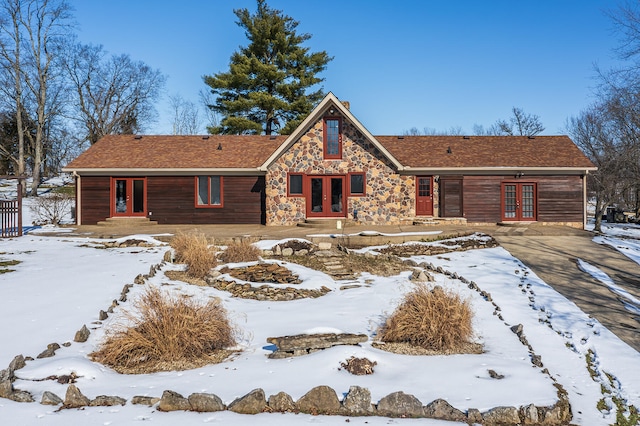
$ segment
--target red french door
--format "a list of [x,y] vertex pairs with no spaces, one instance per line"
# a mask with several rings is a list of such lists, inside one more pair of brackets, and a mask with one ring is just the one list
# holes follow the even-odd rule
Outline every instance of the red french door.
[[505,221],[535,221],[537,213],[536,183],[504,183],[502,186],[502,219]]
[[431,176],[416,176],[416,216],[433,216],[433,180]]
[[317,176],[307,176],[307,183],[308,187],[307,196],[307,217],[346,217],[345,180],[344,176],[327,175]]
[[123,216],[123,217],[132,216],[146,216],[146,178],[112,178],[111,193],[111,211],[112,217]]

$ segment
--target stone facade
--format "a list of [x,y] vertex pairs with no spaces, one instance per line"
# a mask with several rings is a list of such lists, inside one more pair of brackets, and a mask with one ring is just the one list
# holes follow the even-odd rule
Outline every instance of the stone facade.
[[346,219],[360,223],[375,224],[397,224],[414,216],[415,212],[414,196],[415,192],[415,177],[398,174],[393,166],[376,147],[347,119],[342,118],[342,159],[323,159],[323,119],[319,120],[280,157],[269,167],[266,177],[266,225],[293,225],[304,220],[308,216],[305,196],[287,196],[288,173],[301,173],[307,176],[314,175],[339,175],[345,178],[344,191],[348,191],[348,173],[364,172],[366,188],[364,196],[350,196],[346,192]]

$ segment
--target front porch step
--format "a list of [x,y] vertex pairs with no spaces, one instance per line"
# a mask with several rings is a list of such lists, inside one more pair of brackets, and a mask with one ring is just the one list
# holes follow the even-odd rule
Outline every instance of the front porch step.
[[297,226],[301,227],[314,228],[337,229],[338,220],[340,221],[343,229],[349,224],[347,218],[339,218],[337,219],[333,218],[321,219],[305,219],[305,221],[297,223]]
[[449,218],[435,217],[425,216],[427,217],[416,217],[412,220],[413,225],[426,226],[456,225],[467,225],[467,219],[463,217],[453,217]]
[[122,227],[145,226],[154,226],[158,224],[158,221],[153,221],[146,217],[112,217],[107,219],[104,221],[100,221],[96,224],[100,226],[111,227]]

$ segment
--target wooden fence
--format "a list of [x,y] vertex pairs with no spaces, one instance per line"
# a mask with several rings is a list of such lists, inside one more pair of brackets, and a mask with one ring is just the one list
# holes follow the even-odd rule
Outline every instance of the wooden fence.
[[18,179],[17,188],[17,200],[4,200],[0,201],[0,238],[23,236],[22,215],[22,185],[24,178],[13,176],[0,176],[0,179]]

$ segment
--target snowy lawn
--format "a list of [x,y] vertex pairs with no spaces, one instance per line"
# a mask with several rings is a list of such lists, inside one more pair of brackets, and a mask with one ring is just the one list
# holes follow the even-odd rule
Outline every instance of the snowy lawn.
[[[446,425],[451,423],[425,419],[421,420],[284,414],[239,415],[229,412],[205,413],[181,412],[163,413],[146,406],[89,407],[63,410],[38,403],[45,390],[64,398],[67,386],[45,377],[74,373],[80,376],[75,385],[91,399],[99,395],[118,395],[129,400],[136,395],[159,396],[168,389],[187,395],[196,392],[215,393],[227,404],[256,388],[262,388],[267,396],[284,390],[296,400],[316,385],[330,385],[341,399],[353,384],[369,388],[374,402],[398,390],[414,395],[425,405],[440,397],[464,412],[471,407],[483,411],[497,406],[552,405],[558,400],[554,380],[568,392],[575,424],[602,425],[614,423],[616,414],[612,396],[619,397],[629,405],[640,406],[640,355],[542,281],[501,247],[411,258],[417,262],[429,262],[477,283],[478,288],[491,294],[491,302],[459,280],[435,273],[436,283],[468,297],[475,311],[476,341],[484,345],[485,353],[479,355],[411,356],[388,353],[372,346],[377,330],[413,285],[407,272],[388,278],[364,274],[357,279],[361,287],[344,290],[326,274],[281,261],[303,280],[301,288],[329,287],[334,290],[321,298],[282,302],[271,302],[239,299],[209,287],[199,287],[166,278],[164,271],[182,268],[168,263],[144,285],[135,285],[128,297],[107,320],[98,323],[98,314],[118,298],[123,287],[161,261],[167,246],[102,249],[88,239],[29,235],[21,238],[0,240],[0,261],[15,260],[22,262],[9,268],[16,271],[0,274],[0,370],[19,354],[35,357],[51,343],[72,343],[57,350],[55,357],[31,360],[25,368],[18,370],[15,388],[32,392],[36,403],[19,403],[0,398],[0,424],[41,425],[95,425],[136,424],[143,420],[162,425],[210,423],[244,425],[260,423],[284,425],[305,424],[399,424]],[[186,294],[198,299],[219,297],[242,333],[239,347],[242,351],[234,360],[189,371],[124,376],[89,360],[87,355],[98,347],[106,329],[122,318],[122,314],[146,285],[162,286],[163,291]],[[370,340],[360,346],[340,346],[301,357],[277,360],[266,357],[275,349],[267,341],[267,337],[330,331],[368,334]],[[364,357],[377,362],[374,375],[353,376],[339,366],[351,356]],[[612,245],[636,261],[640,255],[638,240],[623,238],[635,234],[622,232]],[[535,354],[540,356],[544,368],[533,366],[529,350],[509,328],[522,323],[525,335]],[[86,343],[73,343],[74,333],[86,324],[93,332]],[[612,410],[602,412],[595,407],[603,397],[602,386],[609,391],[604,401]],[[605,283],[603,273],[584,263],[583,268]],[[490,377],[489,369],[504,376],[503,380]],[[154,242],[152,237],[138,235],[130,237]],[[365,249],[375,254],[378,248]]]

